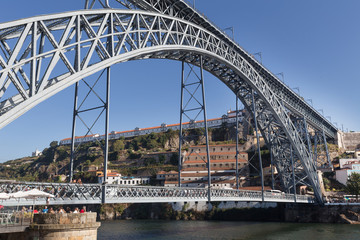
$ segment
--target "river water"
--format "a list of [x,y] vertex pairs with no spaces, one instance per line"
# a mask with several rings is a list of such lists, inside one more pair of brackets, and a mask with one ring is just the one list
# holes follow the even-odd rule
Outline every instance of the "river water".
[[102,222],[101,226],[98,230],[98,240],[120,239],[125,240],[154,239],[158,240],[167,239],[177,240],[178,239],[190,239],[203,240],[219,239],[228,240],[232,239],[245,240],[320,240],[360,240],[360,225],[330,224],[310,224],[286,223],[241,222],[209,221],[175,221],[141,220],[121,220],[117,221]]

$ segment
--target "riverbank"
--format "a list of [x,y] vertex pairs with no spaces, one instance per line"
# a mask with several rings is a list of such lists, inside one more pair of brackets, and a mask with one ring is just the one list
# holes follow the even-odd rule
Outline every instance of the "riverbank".
[[220,202],[214,202],[210,205],[203,203],[163,203],[141,204],[109,204],[98,206],[93,211],[98,211],[99,220],[141,219],[174,220],[210,220],[233,221],[250,221],[273,222],[287,222],[310,223],[331,223],[356,224],[360,224],[360,206],[349,205],[345,206],[326,206],[303,204],[285,204],[281,203],[275,204]]

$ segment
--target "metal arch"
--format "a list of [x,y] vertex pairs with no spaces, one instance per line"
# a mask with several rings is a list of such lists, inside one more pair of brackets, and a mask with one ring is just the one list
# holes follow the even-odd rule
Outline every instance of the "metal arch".
[[[0,25],[0,40],[1,46],[7,46],[6,41],[17,42],[6,52],[0,53],[0,77],[1,97],[12,82],[20,93],[13,96],[0,103],[0,127],[3,127],[42,101],[71,85],[83,78],[116,63],[131,60],[149,58],[159,58],[181,60],[199,66],[201,57],[204,57],[204,68],[222,80],[239,97],[251,113],[252,101],[249,94],[254,89],[256,112],[260,129],[267,141],[271,140],[273,154],[276,160],[276,166],[281,173],[284,187],[288,189],[291,181],[286,180],[291,176],[289,155],[284,147],[288,149],[292,146],[295,153],[301,161],[303,170],[306,174],[311,185],[314,189],[318,201],[323,201],[316,173],[312,167],[310,155],[280,101],[264,79],[234,48],[210,32],[194,24],[181,19],[160,14],[136,11],[106,9],[93,11],[79,11],[24,19]],[[77,71],[66,54],[73,52],[77,48],[81,48],[86,54],[74,57],[81,60],[81,68]],[[61,59],[67,70],[65,73],[51,78],[53,71]],[[38,70],[41,66],[41,62],[46,58],[50,58],[47,68],[42,72]],[[75,34],[80,28],[83,39],[74,39]],[[109,52],[104,46],[109,41],[114,51]],[[44,51],[44,38],[49,42],[47,51]],[[26,72],[26,64],[32,65],[30,73]],[[61,32],[57,40],[55,34],[56,30]],[[39,51],[35,50],[39,44]],[[30,43],[25,41],[30,38]],[[25,48],[24,52],[20,51]]]
[[324,131],[327,137],[335,138],[337,133],[337,128],[329,121],[317,111],[300,96],[289,87],[282,82],[272,73],[260,63],[250,54],[248,53],[221,29],[208,19],[205,15],[194,8],[189,0],[118,0],[111,6],[116,6],[116,2],[122,5],[128,8],[135,9],[140,9],[169,15],[189,21],[209,31],[229,45],[247,61],[251,64],[254,68],[267,82],[272,91],[277,95],[279,99],[282,99],[285,106],[287,108],[296,115],[300,117],[306,116],[305,117],[309,124],[314,128],[320,131]]

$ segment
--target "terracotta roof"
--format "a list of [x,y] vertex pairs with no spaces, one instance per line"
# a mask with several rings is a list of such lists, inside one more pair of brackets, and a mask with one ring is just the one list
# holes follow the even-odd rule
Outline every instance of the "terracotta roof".
[[[209,145],[209,147],[217,147],[215,146],[229,147],[236,146],[236,144],[221,144],[217,145]],[[190,146],[191,148],[202,147],[206,147],[206,145],[194,145]],[[240,143],[239,145],[241,145]]]
[[[208,173],[183,173],[182,172],[181,177],[199,177],[208,176]],[[225,172],[211,173],[211,176],[235,176],[235,171],[233,172]]]
[[[257,191],[261,191],[262,189],[262,187],[260,186],[249,186],[247,187],[240,187],[239,190],[244,190]],[[267,186],[264,186],[264,190],[271,190],[271,187]]]
[[[107,134],[109,135],[113,135],[125,133],[135,132],[137,130],[128,130],[127,131],[123,131],[111,133]],[[157,127],[139,128],[139,131],[148,130],[154,129],[161,128],[161,126],[155,126]],[[91,137],[98,134],[93,134],[95,135],[80,136],[74,138],[78,139],[86,137]],[[179,126],[180,124],[178,123],[176,124],[171,124],[165,126],[168,127]],[[214,119],[210,119],[206,120],[209,122],[210,121],[220,120],[223,118],[212,118]],[[66,138],[59,141],[64,141],[71,140],[71,138]],[[203,120],[198,120],[200,121],[195,121],[195,123],[201,123],[205,121]],[[190,124],[190,122],[185,122],[181,125],[186,125]],[[105,135],[100,135],[101,137]],[[233,117],[228,117],[231,118]],[[218,144],[217,146],[219,146]]]
[[[236,161],[236,159],[210,159],[210,162],[213,163],[235,163]],[[183,164],[187,164],[202,163],[207,163],[203,160],[199,159],[200,160],[187,160],[183,162]],[[238,159],[238,162],[242,163],[247,162],[248,162],[247,160],[243,159]]]
[[[107,172],[107,177],[112,177],[121,176],[121,174],[114,172],[109,172],[108,174]],[[105,177],[103,176],[105,175],[102,174],[98,175],[98,177]]]
[[178,174],[178,172],[176,171],[172,171],[174,170],[168,172],[162,171],[160,171],[156,174]]
[[[95,134],[91,135],[79,136],[75,136],[75,139],[78,139],[88,137],[92,137],[96,135],[97,135],[99,134]],[[72,140],[71,139],[73,138],[66,138],[61,140],[60,141]]]
[[[237,152],[212,152],[211,151],[210,156],[225,155],[234,155],[235,157],[236,153]],[[208,154],[206,153],[201,153],[191,152],[193,153],[189,153],[185,156],[198,156],[196,155],[203,156]],[[246,152],[239,152],[239,154],[249,154]]]
[[177,185],[178,183],[178,181],[165,181],[164,184],[173,184]]
[[[207,171],[207,168],[199,167],[195,167],[193,166],[188,168],[184,166],[182,171]],[[233,167],[213,167],[212,165],[211,170],[211,171],[215,171],[230,170],[235,170],[235,168]]]
[[[231,183],[235,183],[235,179],[233,180],[213,180],[212,179],[211,184],[216,184],[214,183],[220,184]],[[206,180],[198,180],[194,181],[188,180],[189,181],[184,180],[180,182],[183,183],[202,183],[206,184],[209,182]]]

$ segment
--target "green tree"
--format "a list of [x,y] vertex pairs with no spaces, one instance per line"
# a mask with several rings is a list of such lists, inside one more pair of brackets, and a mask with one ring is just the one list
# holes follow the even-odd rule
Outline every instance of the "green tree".
[[358,173],[352,173],[349,178],[347,182],[346,189],[347,192],[352,195],[355,195],[357,200],[358,200],[358,196],[360,195],[360,174]]
[[53,148],[57,147],[58,145],[58,141],[53,141],[50,143],[50,147]]
[[158,160],[159,158],[159,164],[163,165],[164,164],[166,159],[165,155],[159,155]]
[[158,144],[156,140],[155,139],[151,139],[149,142],[148,141],[146,146],[148,150],[154,149],[158,147]]
[[173,164],[171,165],[177,166],[178,164],[179,159],[179,155],[176,151],[176,153],[173,153],[170,159],[170,164]]
[[112,147],[112,151],[117,152],[122,151],[120,150],[124,150],[125,146],[124,141],[119,139],[120,140],[116,140],[113,144]]

